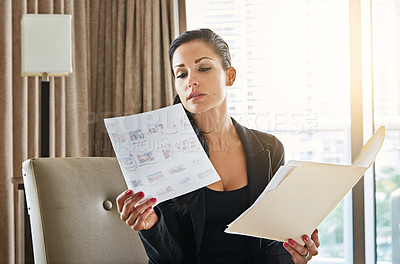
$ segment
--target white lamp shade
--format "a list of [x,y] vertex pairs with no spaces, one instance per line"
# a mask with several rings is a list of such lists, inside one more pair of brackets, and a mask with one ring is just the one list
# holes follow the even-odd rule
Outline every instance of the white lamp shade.
[[50,76],[65,76],[72,73],[72,55],[71,20],[71,15],[35,14],[26,14],[22,16],[21,25],[22,76],[41,76],[46,73]]

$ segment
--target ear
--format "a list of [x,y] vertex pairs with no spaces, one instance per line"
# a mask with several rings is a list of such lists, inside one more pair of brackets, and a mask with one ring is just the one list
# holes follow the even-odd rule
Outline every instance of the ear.
[[232,86],[236,78],[236,69],[234,67],[230,67],[226,72],[226,85],[228,86]]

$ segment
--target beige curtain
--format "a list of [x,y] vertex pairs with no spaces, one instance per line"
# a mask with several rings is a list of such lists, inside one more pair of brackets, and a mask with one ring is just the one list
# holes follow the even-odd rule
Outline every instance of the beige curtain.
[[[21,162],[26,159],[39,156],[40,94],[40,80],[36,77],[21,77],[20,22],[22,15],[26,13],[73,14],[73,56],[74,74],[65,78],[50,78],[51,89],[50,116],[50,156],[55,157],[78,156],[109,156],[113,153],[103,126],[103,118],[142,112],[172,104],[173,92],[171,71],[169,66],[168,49],[169,44],[176,35],[176,28],[185,29],[184,0],[178,1],[178,7],[174,7],[175,0],[10,0],[1,0],[0,5],[0,90],[0,138],[1,142],[0,161],[0,256],[0,263],[14,263],[14,229],[12,177],[21,177]],[[175,17],[179,17],[178,25],[174,24]],[[173,12],[179,10],[179,16]]]
[[91,127],[91,137],[90,154],[96,156],[112,155],[112,149],[103,124],[103,118],[108,117],[138,113],[155,109],[172,104],[173,98],[173,85],[170,67],[168,50],[170,42],[175,38],[174,11],[173,0],[157,1],[145,1],[92,1],[90,8],[91,21],[90,26],[91,39],[90,66],[91,87],[98,87],[91,94],[91,100],[94,111],[90,113]]

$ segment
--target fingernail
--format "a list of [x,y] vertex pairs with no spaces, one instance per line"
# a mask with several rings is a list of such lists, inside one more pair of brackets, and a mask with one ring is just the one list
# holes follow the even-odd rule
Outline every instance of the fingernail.
[[304,239],[304,241],[308,242],[309,241],[309,237],[307,236],[305,236]]
[[132,195],[133,191],[131,190],[127,190],[126,193],[126,195]]
[[151,198],[150,202],[151,201],[153,203],[154,203],[158,200],[155,198]]
[[153,207],[151,206],[147,209],[151,210]]
[[295,243],[292,239],[289,239],[289,243],[292,245],[296,244]]
[[286,242],[284,243],[283,244],[284,247],[288,247],[288,245]]
[[139,198],[143,198],[144,197],[144,193],[142,192],[140,192],[137,194]]

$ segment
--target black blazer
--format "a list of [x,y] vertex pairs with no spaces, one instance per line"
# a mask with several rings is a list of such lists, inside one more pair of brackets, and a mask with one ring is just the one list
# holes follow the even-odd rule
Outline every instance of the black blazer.
[[[188,263],[192,264],[199,263],[199,252],[205,221],[205,206],[204,189],[200,189],[200,195],[198,201],[194,203],[187,214],[183,215],[177,213],[173,208],[171,200],[161,203],[154,208],[159,217],[159,222],[149,230],[145,230],[138,232],[141,238],[149,259],[149,263]],[[239,124],[232,119],[237,132],[244,148],[246,157],[249,193],[249,204],[253,204],[254,202],[262,192],[280,166],[284,164],[284,149],[282,143],[272,135],[255,130],[251,130]],[[288,264],[292,264],[290,255],[283,247],[282,243],[270,240],[257,238],[252,238],[251,243],[252,255],[255,263]]]

